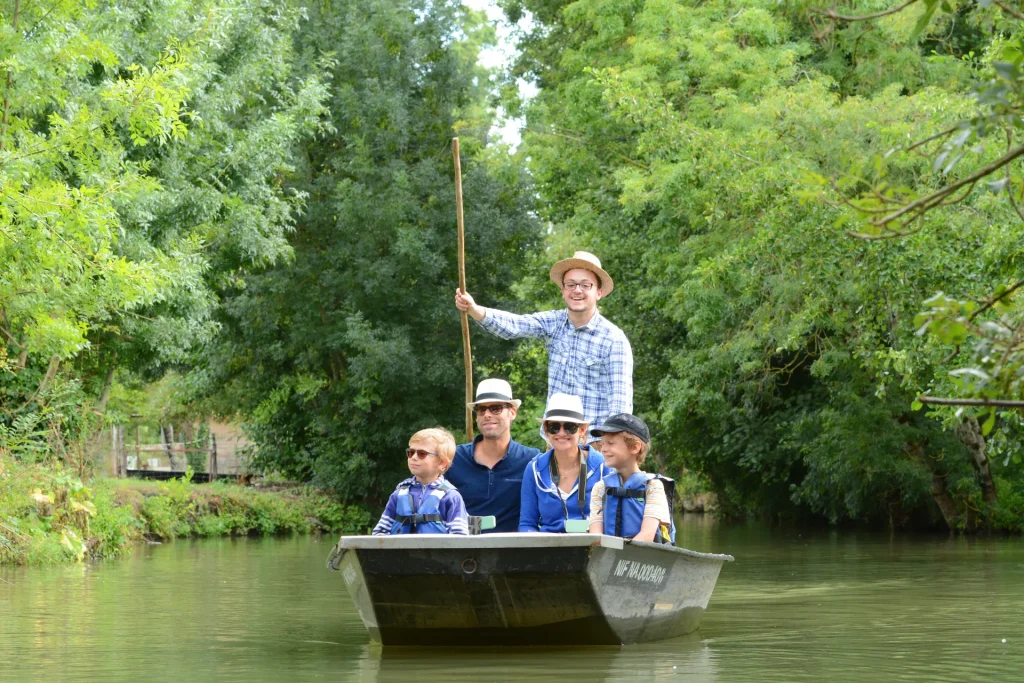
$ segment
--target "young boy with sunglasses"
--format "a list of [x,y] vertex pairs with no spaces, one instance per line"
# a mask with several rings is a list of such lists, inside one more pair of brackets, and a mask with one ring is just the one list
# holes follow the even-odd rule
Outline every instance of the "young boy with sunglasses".
[[406,453],[410,472],[413,476],[402,481],[391,495],[380,520],[372,531],[373,535],[393,535],[422,533],[468,535],[468,515],[462,498],[457,489],[445,480],[443,473],[450,467],[455,450],[454,436],[443,428],[431,428],[418,431],[410,439]]

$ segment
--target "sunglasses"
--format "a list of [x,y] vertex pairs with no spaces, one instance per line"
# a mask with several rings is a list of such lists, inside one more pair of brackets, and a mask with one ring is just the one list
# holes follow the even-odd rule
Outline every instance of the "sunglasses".
[[544,424],[544,428],[547,433],[553,435],[557,434],[563,427],[568,435],[576,434],[580,427],[580,424],[573,422],[568,422],[546,421]]
[[496,405],[479,405],[475,406],[475,411],[477,416],[482,416],[488,413],[488,412],[493,415],[499,415],[503,412],[505,408],[509,407],[509,404],[500,404]]
[[406,448],[407,459],[411,459],[414,457],[418,457],[424,459],[429,456],[437,456],[437,453],[430,452],[420,449]]

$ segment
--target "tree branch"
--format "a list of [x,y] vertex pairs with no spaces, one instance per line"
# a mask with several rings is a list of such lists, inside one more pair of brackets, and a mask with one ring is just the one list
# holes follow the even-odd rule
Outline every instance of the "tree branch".
[[909,152],[938,139],[945,137],[947,137],[961,128],[960,124],[959,124],[921,140],[901,150]]
[[[532,132],[547,135],[551,135],[582,144],[590,144],[587,140],[577,137],[554,131],[549,131],[533,128],[525,128],[524,131]],[[645,170],[649,170],[649,167],[620,153],[610,150],[616,156],[632,165]]]
[[1024,14],[1018,9],[1007,4],[1002,0],[993,0],[993,3],[1006,13],[1007,13],[1020,20],[1024,20]]
[[[13,70],[8,68],[6,74],[6,85],[3,106],[2,119],[0,119],[0,152],[5,151],[9,121],[9,113],[11,105],[11,90],[13,86]],[[14,6],[12,22],[13,34],[17,35],[21,4],[20,0],[14,0]]]
[[990,175],[1019,157],[1024,156],[1024,144],[1013,149],[1001,157],[983,166],[971,175],[957,182],[918,199],[908,204],[902,208],[879,219],[871,221],[874,226],[883,227],[900,219],[910,213],[915,213],[923,214],[962,188],[976,183],[983,178]]
[[1005,291],[989,300],[986,304],[976,311],[967,319],[970,322],[989,309],[997,303],[1007,297],[1022,286],[1024,286],[1024,279],[1018,281]]
[[109,398],[115,373],[117,366],[117,353],[115,352],[109,368],[100,394],[94,412],[101,415],[105,413],[105,408]]
[[58,368],[61,361],[57,355],[53,355],[50,359],[47,371],[33,395],[28,400],[24,405],[25,408],[36,401],[56,374]]
[[992,399],[941,398],[940,397],[918,396],[917,401],[924,404],[982,407],[998,407],[1019,408],[1024,407],[1024,401],[1020,400]]
[[[898,6],[882,11],[865,15],[841,15],[834,9],[823,10],[816,8],[809,8],[811,12],[824,16],[830,19],[838,21],[851,22],[866,21],[898,13],[911,5],[916,3],[919,0],[910,0]],[[994,0],[998,3],[1000,0]]]

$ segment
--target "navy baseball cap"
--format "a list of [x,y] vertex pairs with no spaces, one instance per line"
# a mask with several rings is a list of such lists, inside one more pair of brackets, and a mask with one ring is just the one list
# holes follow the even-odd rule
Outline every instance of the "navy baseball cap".
[[623,432],[628,433],[640,439],[645,443],[650,444],[650,435],[649,428],[643,420],[633,415],[624,413],[620,413],[612,416],[607,419],[600,428],[595,428],[590,430],[590,436],[600,439],[604,433],[619,433]]

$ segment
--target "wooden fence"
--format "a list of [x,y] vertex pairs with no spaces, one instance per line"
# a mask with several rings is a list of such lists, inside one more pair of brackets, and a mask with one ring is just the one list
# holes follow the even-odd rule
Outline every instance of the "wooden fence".
[[114,459],[115,476],[122,478],[129,476],[128,458],[129,454],[135,454],[137,465],[133,473],[148,470],[142,454],[152,453],[168,456],[172,472],[181,473],[185,470],[178,471],[174,469],[173,454],[182,454],[186,456],[190,453],[201,453],[206,455],[208,480],[212,481],[218,477],[217,448],[216,436],[211,433],[209,439],[209,446],[205,448],[188,448],[174,444],[142,445],[140,429],[136,429],[136,439],[133,447],[126,447],[125,443],[124,426],[114,425],[111,430],[111,443]]

